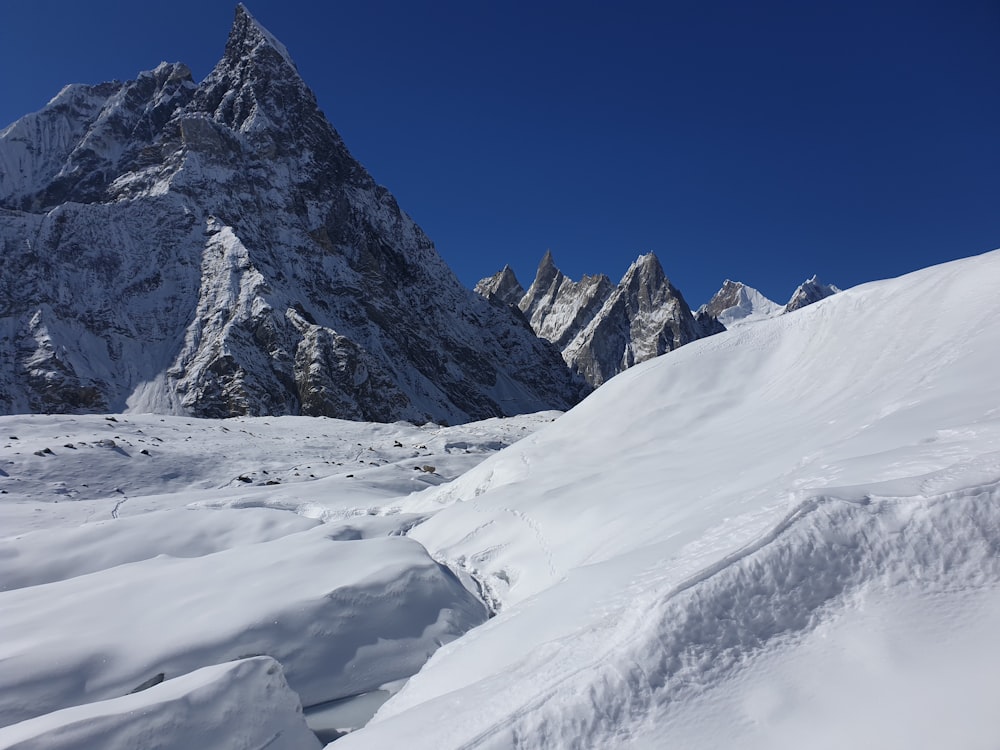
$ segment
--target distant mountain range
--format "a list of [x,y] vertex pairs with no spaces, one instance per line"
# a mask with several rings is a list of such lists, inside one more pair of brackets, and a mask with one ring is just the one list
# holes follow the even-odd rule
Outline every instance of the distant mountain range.
[[[351,155],[299,75],[287,50],[240,4],[221,60],[201,84],[182,63],[164,63],[131,81],[67,86],[43,108],[0,131],[0,413],[137,411],[212,417],[301,414],[374,421],[452,422],[547,409],[565,409],[622,370],[746,319],[776,314],[781,309],[749,288],[728,282],[708,305],[694,313],[651,253],[640,257],[616,286],[604,275],[569,280],[546,253],[527,292],[508,268],[477,285],[476,294],[461,285],[422,231]],[[799,288],[786,309],[795,309],[836,291],[812,279]]]
[[738,325],[792,311],[839,291],[836,287],[822,284],[816,277],[802,283],[784,308],[745,284],[728,280],[706,305],[693,312],[678,289],[671,284],[653,252],[639,257],[616,286],[606,275],[584,276],[579,282],[568,278],[556,267],[551,252],[545,253],[530,287],[526,292],[509,266],[476,284],[475,291],[499,305],[519,309],[535,333],[559,348],[567,365],[594,387],[635,364],[663,354],[695,340]]

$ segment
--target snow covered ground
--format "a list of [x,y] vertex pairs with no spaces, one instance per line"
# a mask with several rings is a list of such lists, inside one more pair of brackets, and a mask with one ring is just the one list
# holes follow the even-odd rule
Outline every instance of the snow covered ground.
[[[139,687],[157,681],[175,685],[200,668],[264,654],[279,660],[296,705],[319,705],[391,687],[415,672],[435,649],[486,619],[488,612],[475,594],[403,533],[423,516],[398,512],[399,497],[446,481],[559,416],[554,412],[450,427],[360,423],[308,418],[197,420],[149,415],[79,416],[10,416],[0,418],[0,609],[0,726],[33,720],[30,728],[0,734],[0,748],[8,738],[39,734],[36,747],[64,741],[45,733],[51,725],[63,736],[94,736],[84,706],[92,705],[97,726],[122,724],[99,716],[135,713],[114,703]],[[223,690],[262,696],[261,675],[226,672]],[[329,736],[358,724],[327,726],[320,715],[317,726]],[[140,728],[124,727],[124,748]],[[232,712],[238,702],[220,703],[219,710]]]
[[[845,291],[812,306],[688,345],[616,376],[574,410],[451,427],[361,424],[298,418],[201,421],[159,416],[0,417],[0,525],[0,724],[0,747],[50,747],[68,725],[98,734],[106,715],[135,735],[148,720],[119,701],[142,699],[165,717],[162,747],[184,747],[185,720],[169,701],[213,683],[232,687],[205,693],[204,703],[235,711],[220,695],[240,690],[242,711],[255,712],[265,688],[341,716],[337,699],[361,694],[373,707],[392,693],[368,725],[337,740],[335,748],[752,747],[996,748],[1000,745],[995,674],[1000,665],[1000,451],[1000,251]],[[259,731],[297,738],[298,708],[283,699]],[[220,733],[218,747],[261,747],[243,729]],[[260,654],[280,661],[287,687],[277,686],[273,661],[234,661]],[[160,678],[166,682],[129,697],[128,692]]]

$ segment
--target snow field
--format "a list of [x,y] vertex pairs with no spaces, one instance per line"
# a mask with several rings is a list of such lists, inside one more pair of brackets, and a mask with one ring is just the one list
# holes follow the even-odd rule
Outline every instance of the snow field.
[[150,415],[1,417],[0,523],[8,535],[0,539],[0,725],[22,722],[76,705],[78,718],[161,675],[170,683],[206,666],[261,653],[279,659],[298,699],[311,706],[377,689],[412,675],[435,649],[483,620],[487,610],[458,579],[402,534],[424,516],[397,512],[399,496],[444,481],[557,417],[557,412],[452,427],[367,424],[308,418],[201,420]]

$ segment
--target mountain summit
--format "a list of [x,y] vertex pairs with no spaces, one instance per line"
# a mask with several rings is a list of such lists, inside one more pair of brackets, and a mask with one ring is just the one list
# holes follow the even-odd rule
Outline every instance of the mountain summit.
[[317,105],[286,49],[240,4],[221,60],[199,85],[185,65],[164,63],[128,82],[67,86],[47,106],[0,133],[0,412],[150,411],[215,417],[296,413],[368,420],[456,421],[573,405],[582,391],[552,346],[534,337],[515,311],[490,304],[460,284],[423,232],[355,160]]
[[606,275],[585,276],[578,282],[568,278],[556,266],[551,252],[547,251],[539,264],[534,281],[525,293],[509,267],[477,284],[476,290],[489,299],[511,305],[517,305],[537,335],[553,343],[561,350],[566,363],[595,387],[631,366],[723,329],[714,319],[696,319],[680,292],[668,280],[657,257],[651,253],[639,256],[616,287]]
[[815,274],[809,279],[803,282],[795,291],[785,307],[785,312],[791,312],[819,301],[842,291],[837,287],[831,284],[823,284]]
[[712,316],[727,328],[739,323],[752,321],[774,316],[784,311],[781,306],[765,297],[759,291],[740,282],[736,282],[726,279],[723,285],[710,301],[699,309],[699,314]]

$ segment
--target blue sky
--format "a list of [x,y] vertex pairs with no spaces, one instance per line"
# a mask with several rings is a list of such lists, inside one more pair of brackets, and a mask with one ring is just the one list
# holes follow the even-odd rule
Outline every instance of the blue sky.
[[[660,2],[435,2],[247,0],[248,9],[285,44],[327,115],[355,155],[428,233],[461,280],[470,285],[509,262],[526,285],[546,248],[569,276],[603,272],[617,280],[639,253],[654,251],[692,306],[704,303],[726,277],[743,280],[780,302],[812,273],[844,287],[1000,247],[1000,3],[995,0],[882,1],[664,0]],[[66,83],[126,79],[165,60],[186,62],[200,80],[221,55],[236,3],[213,0],[144,3],[107,1],[4,3],[0,31],[0,127],[41,106]]]

